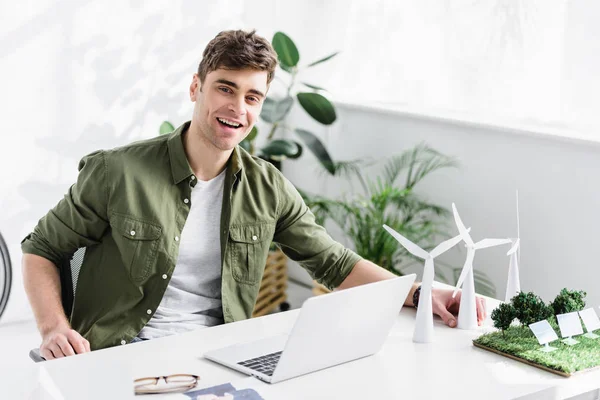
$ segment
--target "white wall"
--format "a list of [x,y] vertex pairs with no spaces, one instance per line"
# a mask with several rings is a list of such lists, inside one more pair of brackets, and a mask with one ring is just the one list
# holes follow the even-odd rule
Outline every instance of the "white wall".
[[[445,154],[457,157],[462,168],[432,174],[417,191],[433,202],[448,208],[455,202],[466,225],[472,227],[471,235],[476,240],[486,237],[514,237],[516,233],[515,190],[519,189],[521,241],[521,290],[534,291],[549,301],[564,287],[587,291],[590,304],[600,305],[600,294],[596,289],[600,271],[596,265],[600,257],[600,223],[600,189],[597,184],[600,167],[600,144],[484,126],[439,120],[394,112],[380,111],[342,104],[338,106],[339,120],[330,128],[321,130],[334,159],[345,160],[367,157],[378,159],[403,151],[423,141]],[[334,196],[345,190],[339,181],[330,178],[315,180],[315,172],[319,169],[313,156],[309,154],[301,160],[286,162],[285,171],[292,181],[305,190]],[[477,252],[474,267],[485,272],[495,284],[498,297],[503,298],[508,267],[507,248],[494,248]],[[457,266],[462,266],[466,251],[455,248],[439,259]],[[297,124],[310,126],[318,130],[303,112],[296,110],[294,117]],[[297,279],[306,279],[296,269],[290,273]]]

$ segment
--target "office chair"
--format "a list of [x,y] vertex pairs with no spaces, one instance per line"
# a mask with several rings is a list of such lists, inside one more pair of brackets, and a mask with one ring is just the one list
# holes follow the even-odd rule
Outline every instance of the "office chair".
[[11,289],[12,279],[12,268],[7,245],[6,244],[1,234],[0,235],[0,273],[2,285],[0,287],[0,317],[1,317],[6,307],[10,293]]
[[[60,273],[61,291],[61,300],[66,315],[70,316],[72,310],[74,295],[76,291],[77,281],[82,264],[84,259],[86,248],[80,248],[75,252],[71,258],[64,261],[64,267],[59,269]],[[40,354],[39,348],[34,348],[29,353],[30,358],[37,363],[45,360]]]

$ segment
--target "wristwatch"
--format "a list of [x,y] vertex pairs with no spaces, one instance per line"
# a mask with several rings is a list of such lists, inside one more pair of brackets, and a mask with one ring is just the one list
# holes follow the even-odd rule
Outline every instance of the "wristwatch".
[[422,285],[419,285],[417,289],[415,291],[412,298],[414,307],[417,308],[418,308],[418,304],[420,296],[421,289]]

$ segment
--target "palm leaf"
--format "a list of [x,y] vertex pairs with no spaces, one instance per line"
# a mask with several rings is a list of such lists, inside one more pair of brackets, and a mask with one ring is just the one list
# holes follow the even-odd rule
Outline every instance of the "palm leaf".
[[[354,178],[358,179],[363,189],[366,190],[366,183],[363,176],[365,170],[369,165],[369,161],[363,160],[351,160],[347,161],[334,161],[332,164],[333,176],[341,177],[352,183]],[[323,170],[321,170],[321,174],[325,174]]]
[[417,183],[430,173],[443,168],[456,167],[459,165],[456,159],[444,155],[424,144],[420,144],[414,148],[405,151],[399,155],[391,157],[384,167],[384,175],[388,184],[394,184],[400,175],[406,170],[407,172],[406,187],[410,188],[414,187]]

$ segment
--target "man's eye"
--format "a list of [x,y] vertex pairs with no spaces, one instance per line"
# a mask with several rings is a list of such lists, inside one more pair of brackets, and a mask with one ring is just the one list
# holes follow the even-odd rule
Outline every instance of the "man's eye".
[[259,103],[259,99],[256,97],[251,96],[247,98],[249,101],[257,103],[258,101]]
[[219,91],[220,89],[221,91],[226,93],[230,93],[232,92],[231,89],[230,89],[226,87],[219,87]]

